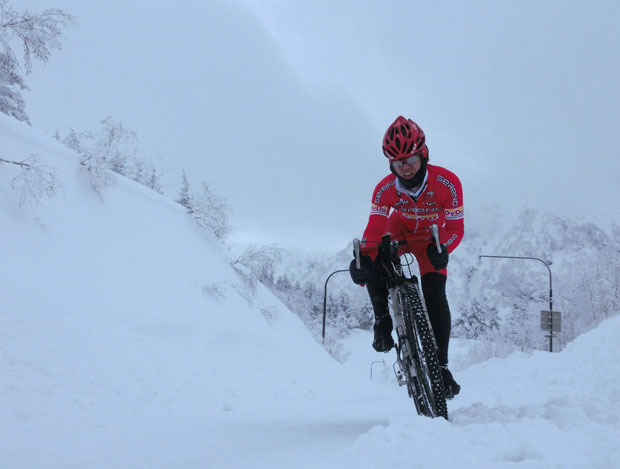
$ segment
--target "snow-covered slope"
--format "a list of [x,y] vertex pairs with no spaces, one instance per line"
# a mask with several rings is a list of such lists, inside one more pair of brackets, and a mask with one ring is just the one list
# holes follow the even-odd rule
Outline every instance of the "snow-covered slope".
[[[224,468],[545,467],[616,467],[620,456],[620,386],[619,351],[620,317],[607,320],[559,353],[515,354],[469,366],[458,358],[468,345],[456,341],[452,352],[455,374],[464,389],[450,404],[451,422],[418,417],[405,390],[397,386],[391,374],[392,355],[377,354],[370,348],[371,333],[358,330],[343,343],[350,359],[341,365],[320,347],[295,316],[259,284],[254,291],[229,264],[227,251],[172,201],[120,177],[101,199],[91,190],[85,173],[71,153],[31,129],[0,115],[0,159],[20,160],[36,153],[40,161],[54,169],[64,189],[38,207],[19,207],[11,181],[22,169],[0,162],[0,244],[3,248],[0,287],[0,468],[164,468]],[[374,376],[368,379],[372,361]]]
[[89,188],[87,175],[74,156],[52,140],[39,135],[31,129],[0,114],[2,158],[21,161],[36,154],[41,164],[49,165],[63,186],[57,197],[43,200],[39,207],[20,207],[10,181],[24,169],[8,164],[0,165],[0,238],[3,249],[0,283],[0,348],[2,405],[0,467],[13,467],[86,465],[91,456],[116,452],[116,447],[152,432],[175,433],[178,421],[207,422],[222,414],[234,414],[241,409],[251,415],[260,408],[299,406],[308,395],[323,395],[340,368],[311,337],[301,322],[260,284],[255,291],[230,267],[225,250],[209,233],[199,227],[181,206],[131,181],[119,177],[102,199]]

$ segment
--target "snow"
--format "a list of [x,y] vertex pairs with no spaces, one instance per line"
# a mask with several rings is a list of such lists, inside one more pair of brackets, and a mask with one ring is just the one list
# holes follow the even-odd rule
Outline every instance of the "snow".
[[64,187],[59,196],[34,207],[19,207],[10,183],[20,169],[13,165],[0,164],[0,242],[3,247],[0,280],[0,468],[161,468],[165,467],[432,468],[514,468],[616,468],[620,459],[620,351],[620,317],[613,317],[566,346],[562,353],[518,353],[473,364],[468,351],[472,344],[454,341],[450,361],[463,392],[449,403],[450,421],[418,417],[404,387],[399,389],[391,372],[393,356],[372,351],[370,333],[358,330],[343,343],[348,359],[339,364],[315,341],[302,323],[260,284],[254,289],[230,265],[230,253],[175,203],[120,176],[102,198],[89,188],[87,177],[74,155],[37,131],[0,114],[1,158],[19,160],[34,154],[55,170]]

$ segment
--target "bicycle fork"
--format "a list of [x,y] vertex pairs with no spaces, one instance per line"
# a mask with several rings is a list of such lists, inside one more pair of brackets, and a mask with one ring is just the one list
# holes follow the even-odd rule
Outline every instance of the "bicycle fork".
[[397,355],[397,359],[393,366],[393,370],[397,379],[399,386],[403,386],[408,384],[407,380],[407,376],[412,377],[418,376],[415,367],[407,358],[411,356],[410,343],[408,336],[407,338],[403,314],[403,309],[400,300],[399,287],[394,287],[390,292],[395,330],[397,335],[397,344],[395,344]]

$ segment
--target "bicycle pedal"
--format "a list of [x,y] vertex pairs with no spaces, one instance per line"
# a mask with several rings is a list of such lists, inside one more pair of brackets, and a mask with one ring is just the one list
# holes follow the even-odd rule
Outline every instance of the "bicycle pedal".
[[399,386],[405,386],[407,385],[407,381],[405,379],[402,375],[396,375],[397,381]]
[[398,382],[399,386],[403,386],[407,384],[407,382],[403,374],[402,370],[396,368],[400,368],[400,363],[399,365],[398,361],[394,363],[393,368],[394,373]]

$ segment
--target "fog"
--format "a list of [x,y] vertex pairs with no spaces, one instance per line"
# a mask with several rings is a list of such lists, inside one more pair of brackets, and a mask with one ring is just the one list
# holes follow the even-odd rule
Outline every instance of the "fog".
[[231,203],[237,240],[294,243],[333,250],[362,232],[366,222],[372,189],[389,170],[379,147],[386,128],[399,113],[417,121],[426,132],[431,161],[459,175],[465,191],[466,225],[475,228],[488,216],[487,206],[494,205],[511,218],[524,206],[603,223],[619,220],[620,168],[616,131],[620,123],[620,51],[620,8],[615,2],[599,1],[586,8],[579,2],[443,2],[439,4],[417,1],[361,2],[238,1],[185,2],[180,7],[164,2],[79,2],[75,0],[26,0],[18,8],[61,8],[79,18],[78,28],[67,31],[62,47],[45,66],[39,64],[28,78],[27,108],[34,126],[47,130],[94,129],[108,115],[138,132],[141,154],[163,165],[168,192],[174,193],[184,167],[194,185],[205,179]]

